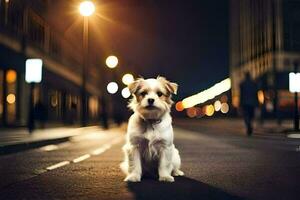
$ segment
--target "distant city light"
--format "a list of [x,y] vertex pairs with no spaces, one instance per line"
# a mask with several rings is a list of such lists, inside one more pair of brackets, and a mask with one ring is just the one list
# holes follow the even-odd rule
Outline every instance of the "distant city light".
[[126,73],[128,74],[123,75],[122,80],[122,82],[126,85],[128,85],[134,81],[134,78],[132,74]]
[[215,110],[214,111],[214,107],[211,103],[210,105],[206,106],[206,115],[208,116],[212,116],[213,115]]
[[196,111],[197,115],[198,118],[202,117],[206,114],[205,113],[204,114],[201,107],[196,107]]
[[175,109],[179,112],[183,111],[184,109],[183,105],[181,101],[177,102],[175,105]]
[[79,7],[79,11],[82,16],[90,16],[94,13],[95,9],[95,6],[93,2],[91,1],[84,1],[80,3]]
[[236,108],[238,108],[239,104],[239,97],[237,96],[233,96],[232,99],[232,105]]
[[9,104],[14,104],[16,99],[15,95],[13,94],[8,94],[6,100]]
[[221,108],[221,103],[218,99],[216,102],[215,100],[214,107],[215,111],[219,111]]
[[115,82],[110,82],[107,86],[107,91],[111,94],[115,94],[118,90],[118,84]]
[[221,103],[225,103],[229,100],[228,99],[227,95],[222,95],[220,99]]
[[121,93],[124,99],[125,98],[129,98],[131,94],[129,89],[130,88],[126,87],[122,89]]
[[52,107],[56,107],[58,104],[58,99],[57,95],[52,95],[51,94],[50,101]]
[[300,92],[300,73],[295,73],[291,72],[290,74],[289,72],[289,91],[293,93],[296,92]]
[[43,63],[41,59],[27,59],[26,62],[25,75],[25,79],[27,83],[37,83],[41,82],[42,78],[42,67]]
[[184,109],[185,108],[189,108],[194,106],[198,104],[204,103],[209,100],[231,89],[231,82],[230,78],[228,78],[224,80],[205,90],[182,100]]
[[14,70],[8,70],[6,74],[6,79],[7,83],[14,83],[16,81],[17,75],[16,71]]
[[110,68],[115,68],[118,64],[118,58],[116,56],[110,55],[112,56],[107,57],[106,61],[106,65]]
[[186,111],[188,117],[193,118],[197,116],[197,112],[196,108],[192,107],[190,109],[189,107]]
[[258,100],[260,104],[263,104],[264,102],[264,94],[262,90],[259,90],[257,94]]
[[228,113],[229,109],[229,107],[228,103],[222,103],[221,108],[221,112],[224,114]]

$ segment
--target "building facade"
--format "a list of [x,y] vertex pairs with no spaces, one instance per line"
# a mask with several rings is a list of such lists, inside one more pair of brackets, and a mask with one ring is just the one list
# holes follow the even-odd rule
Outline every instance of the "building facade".
[[[83,63],[82,52],[82,41],[78,41],[74,42],[66,40],[63,35],[47,22],[47,18],[45,14],[51,1],[43,0],[27,1],[20,0],[0,0],[0,126],[25,126],[28,120],[29,106],[29,86],[25,81],[25,62],[27,58],[41,58],[43,61],[43,69],[42,82],[35,85],[34,92],[34,103],[36,107],[42,109],[39,115],[44,117],[36,117],[55,123],[75,123],[80,121],[81,111],[81,89],[82,81],[81,77]],[[101,81],[101,69],[91,61],[89,61],[86,89],[88,94],[87,105],[87,114],[90,121],[94,121],[98,120],[100,113],[100,97],[102,94]]]
[[245,72],[250,72],[253,78],[258,82],[260,90],[260,102],[266,112],[274,115],[279,113],[285,116],[292,115],[291,108],[293,105],[293,94],[289,93],[288,74],[295,70],[295,65],[300,65],[300,0],[230,0],[230,75],[232,82],[232,100],[235,107],[239,106],[239,85],[244,78]]

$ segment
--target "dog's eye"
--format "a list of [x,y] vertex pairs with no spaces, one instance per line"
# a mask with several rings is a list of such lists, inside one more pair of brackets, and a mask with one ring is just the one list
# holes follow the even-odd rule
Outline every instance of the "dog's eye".
[[160,97],[164,94],[162,92],[158,91],[157,93],[158,97]]
[[143,92],[141,92],[140,95],[142,96],[146,96],[147,94],[147,92],[145,91]]

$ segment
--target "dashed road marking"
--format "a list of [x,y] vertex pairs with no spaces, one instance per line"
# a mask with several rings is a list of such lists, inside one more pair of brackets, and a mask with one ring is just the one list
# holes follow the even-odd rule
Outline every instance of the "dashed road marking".
[[77,163],[85,160],[91,157],[91,155],[90,154],[87,154],[83,155],[77,158],[73,159],[73,163]]
[[56,145],[46,145],[48,146],[44,146],[40,148],[40,150],[45,151],[52,151],[58,149],[58,146]]
[[[63,161],[56,164],[50,166],[45,169],[49,170],[53,170],[67,165],[73,163],[78,163],[87,159],[93,156],[99,155],[103,153],[109,149],[114,145],[122,141],[123,139],[123,137],[119,138],[116,138],[109,143],[110,144],[105,144],[101,147],[92,151],[91,154],[85,154],[76,158],[71,161]],[[54,145],[53,147],[48,147],[50,150],[51,148],[55,149]],[[49,144],[48,146],[50,146]]]
[[49,170],[53,170],[66,165],[70,164],[70,162],[68,161],[63,161],[61,162],[60,162],[51,166],[50,166],[45,169]]

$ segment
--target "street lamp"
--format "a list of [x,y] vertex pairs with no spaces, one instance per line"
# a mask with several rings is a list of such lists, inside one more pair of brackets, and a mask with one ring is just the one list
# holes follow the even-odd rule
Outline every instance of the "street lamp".
[[82,16],[90,16],[94,13],[95,9],[95,7],[93,3],[94,2],[88,1],[84,1],[80,3],[79,7],[79,11]]
[[82,16],[83,16],[83,60],[82,75],[82,79],[81,98],[82,105],[81,108],[81,120],[82,126],[86,126],[87,121],[86,116],[87,108],[87,104],[86,85],[86,78],[88,70],[88,28],[89,20],[88,22],[89,16],[91,16],[95,11],[95,6],[92,1],[87,0],[80,3],[79,7],[79,11]]
[[34,84],[36,83],[40,83],[42,79],[42,67],[43,63],[41,59],[27,59],[25,65],[25,81],[30,84],[29,104],[28,121],[28,129],[30,133],[33,131],[34,127],[34,98],[33,94]]
[[107,91],[111,94],[115,94],[118,90],[118,84],[115,82],[111,82],[109,83],[108,83],[107,87]]
[[123,75],[122,80],[122,82],[126,85],[128,85],[134,81],[134,78],[132,74],[126,73],[128,74]]
[[115,68],[118,64],[118,58],[116,56],[112,55],[110,56],[108,56],[106,60],[106,63],[107,67],[111,68]]
[[298,67],[298,65],[295,61],[294,66],[294,72],[289,73],[289,88],[290,92],[294,93],[294,102],[295,106],[294,115],[294,129],[295,131],[299,131],[299,120],[298,103],[298,92],[300,92],[300,73],[297,73]]
[[125,98],[125,99],[130,97],[131,94],[128,87],[126,87],[122,89],[121,93],[123,98]]

